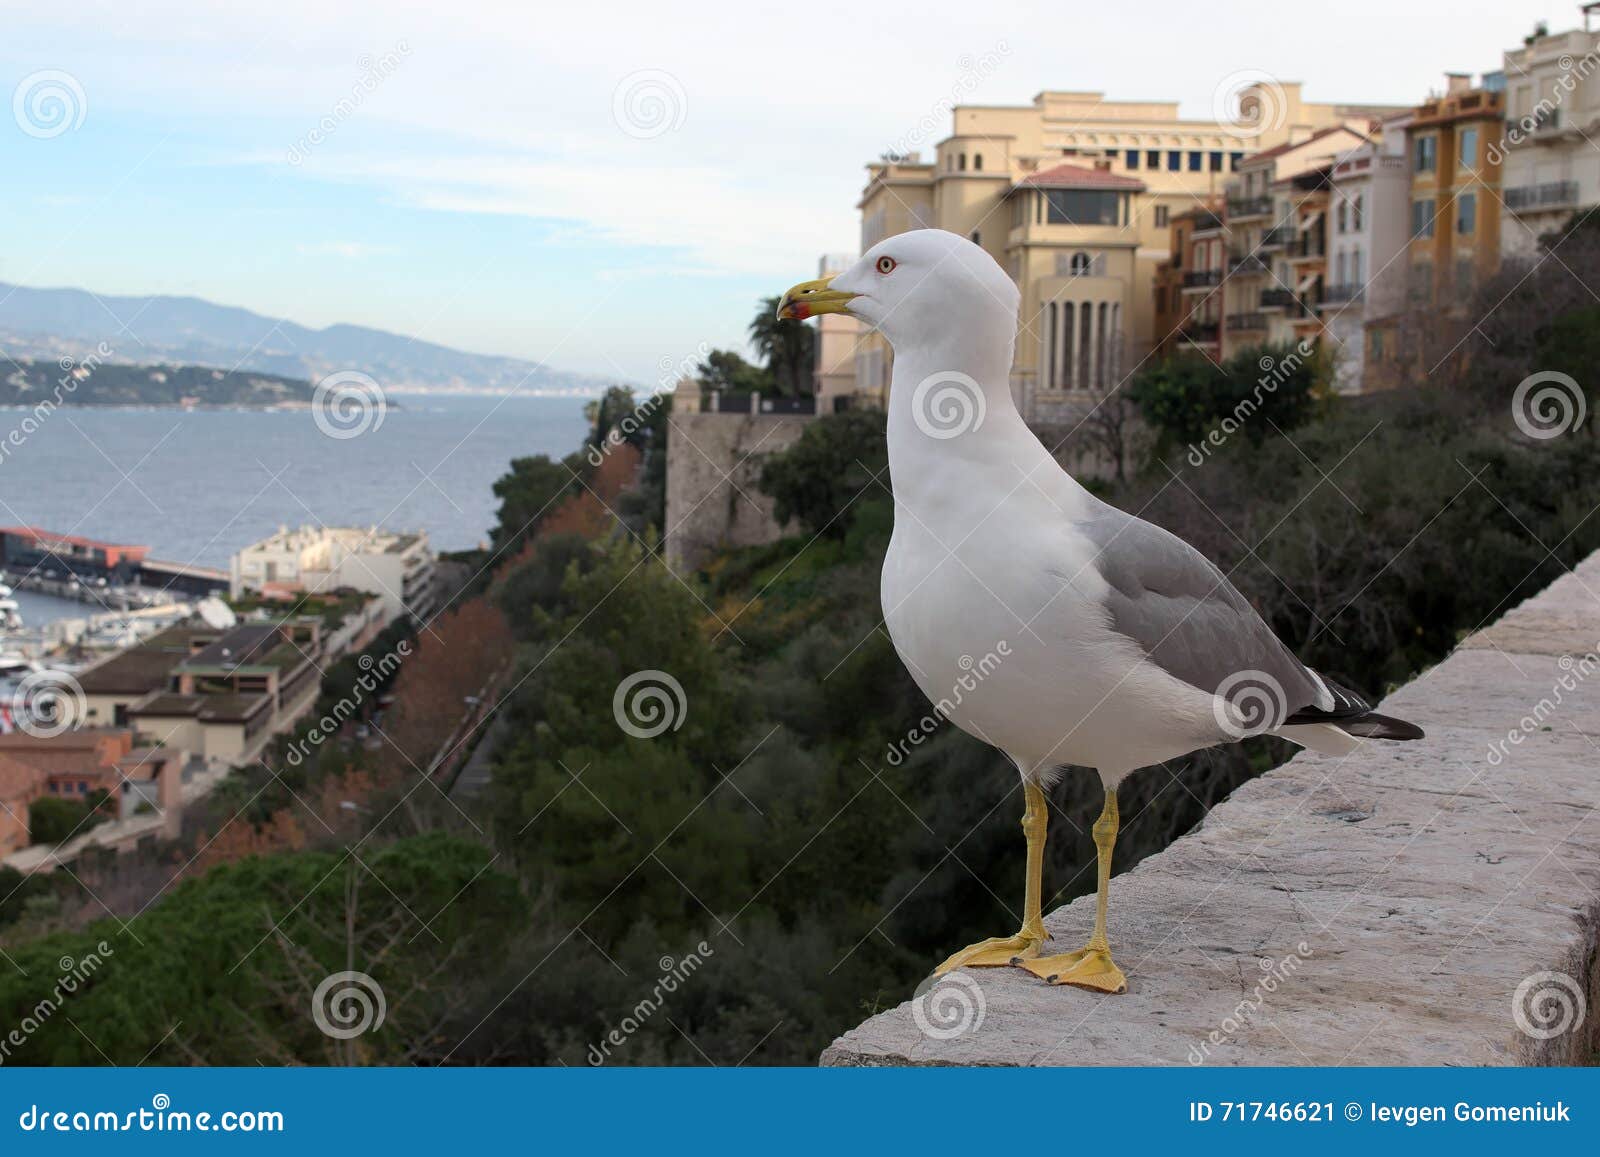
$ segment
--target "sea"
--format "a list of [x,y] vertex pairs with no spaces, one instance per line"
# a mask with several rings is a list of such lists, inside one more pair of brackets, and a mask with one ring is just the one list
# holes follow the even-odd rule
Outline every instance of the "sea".
[[153,558],[227,569],[231,554],[287,525],[378,525],[393,530],[426,530],[435,550],[469,549],[486,542],[499,507],[491,488],[514,458],[539,454],[561,457],[578,448],[586,431],[583,397],[449,395],[403,395],[354,424],[318,423],[312,411],[204,410],[62,407],[23,433],[23,409],[0,411],[0,525],[26,525],[118,543],[147,545]]

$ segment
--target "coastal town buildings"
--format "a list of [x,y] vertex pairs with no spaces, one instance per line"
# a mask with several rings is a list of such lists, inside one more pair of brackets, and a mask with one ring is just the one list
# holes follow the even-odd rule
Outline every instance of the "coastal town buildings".
[[1506,217],[1499,241],[1504,256],[1531,257],[1541,235],[1561,227],[1575,211],[1600,204],[1600,153],[1593,144],[1600,116],[1600,32],[1591,28],[1600,5],[1583,5],[1584,27],[1553,34],[1540,26],[1521,46],[1504,52],[1502,76],[1495,83],[1504,85],[1502,124],[1485,129],[1479,143],[1483,159],[1500,165]]
[[319,662],[323,655],[320,619],[303,617],[282,622],[245,624],[226,629],[189,624],[173,627],[82,672],[77,678],[85,699],[83,725],[129,727],[145,740],[194,754],[203,760],[235,763],[256,755],[272,734],[286,726],[314,703],[320,681]]
[[[952,110],[952,130],[925,162],[918,153],[892,154],[868,166],[868,182],[860,201],[862,250],[895,233],[934,226],[969,236],[1007,269],[1022,291],[1021,322],[1011,389],[1025,415],[1036,421],[1060,420],[1092,405],[1096,392],[1112,387],[1160,342],[1153,296],[1158,267],[1171,256],[1170,220],[1223,192],[1250,157],[1282,145],[1296,145],[1347,123],[1363,129],[1387,107],[1307,103],[1296,83],[1247,85],[1239,94],[1240,119],[1182,120],[1176,102],[1107,100],[1102,93],[1045,91],[1025,106],[958,106]],[[863,333],[856,345],[855,392],[866,402],[880,402],[888,382],[891,352],[879,334]]]
[[18,731],[0,735],[0,859],[31,845],[33,838],[29,820],[31,805],[46,797],[87,804],[104,797],[100,807],[108,819],[124,819],[144,811],[163,813],[175,825],[181,805],[182,766],[186,753],[171,747],[137,746],[133,729],[87,727],[56,734],[34,734]]
[[242,549],[231,559],[230,590],[235,599],[248,591],[275,598],[291,599],[303,593],[327,593],[344,587],[381,596],[389,619],[405,613],[423,619],[434,610],[438,599],[434,560],[426,532],[392,532],[376,528],[305,526],[295,529],[284,526],[275,534]]

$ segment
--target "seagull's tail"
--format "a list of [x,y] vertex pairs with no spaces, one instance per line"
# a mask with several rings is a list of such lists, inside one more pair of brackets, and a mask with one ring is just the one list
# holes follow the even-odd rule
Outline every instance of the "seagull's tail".
[[1317,675],[1333,696],[1335,707],[1330,710],[1308,707],[1291,714],[1275,733],[1310,749],[1329,754],[1348,754],[1368,739],[1406,741],[1422,739],[1425,733],[1421,728],[1407,721],[1374,712],[1363,699],[1325,676]]

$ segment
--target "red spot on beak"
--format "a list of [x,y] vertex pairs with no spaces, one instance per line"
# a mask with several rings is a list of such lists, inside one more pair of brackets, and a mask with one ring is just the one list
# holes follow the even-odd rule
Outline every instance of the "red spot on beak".
[[809,306],[803,302],[796,302],[791,305],[791,315],[794,319],[801,320],[807,320],[811,315],[811,311]]

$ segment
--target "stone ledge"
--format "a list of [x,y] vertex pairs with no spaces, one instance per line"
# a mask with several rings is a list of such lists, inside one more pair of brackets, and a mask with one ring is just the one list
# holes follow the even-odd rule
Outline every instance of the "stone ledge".
[[[1588,1064],[1600,1042],[1600,667],[1582,659],[1600,649],[1600,554],[1492,625],[1469,636],[1454,654],[1385,700],[1385,707],[1428,728],[1428,739],[1412,745],[1370,745],[1345,759],[1306,752],[1240,788],[1191,833],[1112,881],[1112,940],[1131,987],[1119,998],[1046,985],[1014,969],[967,970],[959,997],[980,1009],[951,1040],[921,1032],[908,1001],[842,1035],[821,1056],[824,1065],[1470,1064]],[[1524,979],[1546,970],[1571,976],[1585,991],[1587,1018],[1546,1041],[1518,1029],[1512,997]],[[1053,952],[1078,947],[1092,923],[1092,895],[1047,916]]]

